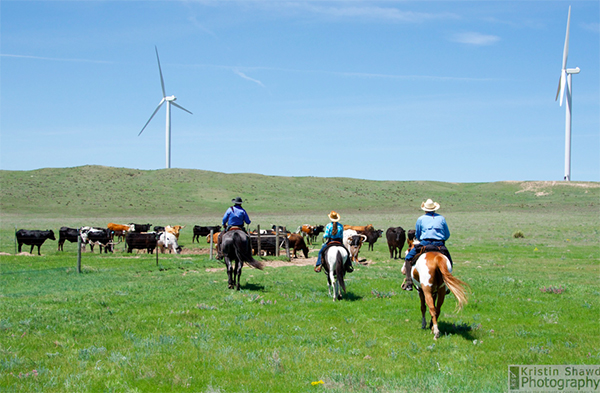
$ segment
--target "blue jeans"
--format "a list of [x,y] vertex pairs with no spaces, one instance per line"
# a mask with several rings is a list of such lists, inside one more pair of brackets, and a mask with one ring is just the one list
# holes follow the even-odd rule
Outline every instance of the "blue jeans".
[[[420,245],[424,246],[429,245],[440,246],[445,245],[445,242],[441,240],[422,240],[421,242],[420,240]],[[408,253],[405,258],[405,260],[407,260],[412,261],[417,251],[417,247],[413,247]],[[451,258],[448,255],[449,259]]]

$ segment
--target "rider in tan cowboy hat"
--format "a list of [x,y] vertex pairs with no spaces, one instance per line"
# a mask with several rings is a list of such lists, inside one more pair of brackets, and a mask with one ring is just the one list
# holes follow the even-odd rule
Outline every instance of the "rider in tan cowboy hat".
[[[338,242],[343,244],[343,225],[339,223],[340,219],[340,215],[336,211],[331,211],[328,215],[331,222],[326,225],[324,235],[323,233],[323,238],[325,242],[319,252],[318,257],[314,271],[318,273],[321,269],[322,251],[332,242]],[[354,270],[351,263],[346,265],[346,271],[350,273]]]
[[411,271],[413,263],[412,259],[422,247],[429,245],[438,246],[443,253],[452,261],[448,252],[445,246],[445,241],[451,236],[445,218],[436,212],[440,208],[440,204],[428,198],[427,201],[421,203],[421,209],[427,213],[418,218],[415,228],[415,239],[421,243],[409,251],[405,258],[406,277],[406,281],[402,288],[411,292],[413,284]]

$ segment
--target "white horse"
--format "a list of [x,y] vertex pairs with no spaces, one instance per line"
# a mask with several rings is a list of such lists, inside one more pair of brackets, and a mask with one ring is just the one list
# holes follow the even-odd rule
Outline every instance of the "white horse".
[[328,281],[329,295],[333,297],[333,301],[340,300],[342,296],[341,290],[346,291],[344,280],[344,276],[346,271],[345,265],[348,259],[348,252],[343,246],[333,245],[328,247],[323,254],[323,268],[327,276]]

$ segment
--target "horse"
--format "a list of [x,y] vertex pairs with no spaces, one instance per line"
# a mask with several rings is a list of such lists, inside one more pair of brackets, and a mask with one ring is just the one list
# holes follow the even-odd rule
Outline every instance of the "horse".
[[334,302],[337,300],[341,300],[342,296],[340,288],[346,293],[344,278],[346,270],[345,265],[347,263],[349,255],[347,250],[343,246],[334,244],[329,246],[323,253],[323,269],[327,277],[328,282],[329,296],[332,296]]
[[[250,239],[246,233],[237,229],[231,229],[223,234],[222,239],[221,247],[223,255],[223,260],[227,268],[228,280],[228,284],[230,289],[236,288],[239,292],[240,288],[240,280],[242,269],[244,262],[255,268],[262,270],[263,266],[261,263],[253,258]],[[232,264],[235,260],[235,266]]]
[[[446,294],[446,288],[448,288],[456,298],[458,302],[458,310],[460,311],[467,302],[467,297],[465,291],[468,284],[457,278],[452,275],[452,265],[447,257],[440,252],[434,251],[430,251],[420,255],[411,270],[411,274],[416,287],[417,287],[421,303],[422,321],[422,329],[426,329],[426,320],[425,313],[427,307],[431,316],[430,328],[434,336],[434,340],[438,339],[440,335],[438,324],[438,319]],[[406,274],[405,264],[402,268],[402,273]]]

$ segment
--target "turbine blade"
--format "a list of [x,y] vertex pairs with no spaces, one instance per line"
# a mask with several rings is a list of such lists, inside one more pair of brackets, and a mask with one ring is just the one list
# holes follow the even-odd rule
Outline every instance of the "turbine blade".
[[165,99],[163,98],[151,116],[138,135],[139,137],[141,134],[152,119],[158,111],[165,101]]
[[161,82],[161,86],[163,95],[163,97],[166,97],[165,87],[162,72],[159,57],[156,45],[155,48],[157,59],[159,70]]
[[561,72],[561,77],[559,77],[559,79],[557,91],[555,101],[557,101],[560,94],[561,88],[562,73]]
[[171,104],[191,114],[193,114],[193,113],[186,109],[174,102],[171,102]]
[[562,69],[566,69],[567,59],[568,58],[569,40],[570,19],[571,10],[571,6],[569,6],[568,17],[566,35],[563,54],[563,58]]
[[567,78],[565,69],[563,69],[561,73],[560,86],[560,106],[562,106],[565,90],[566,78]]

